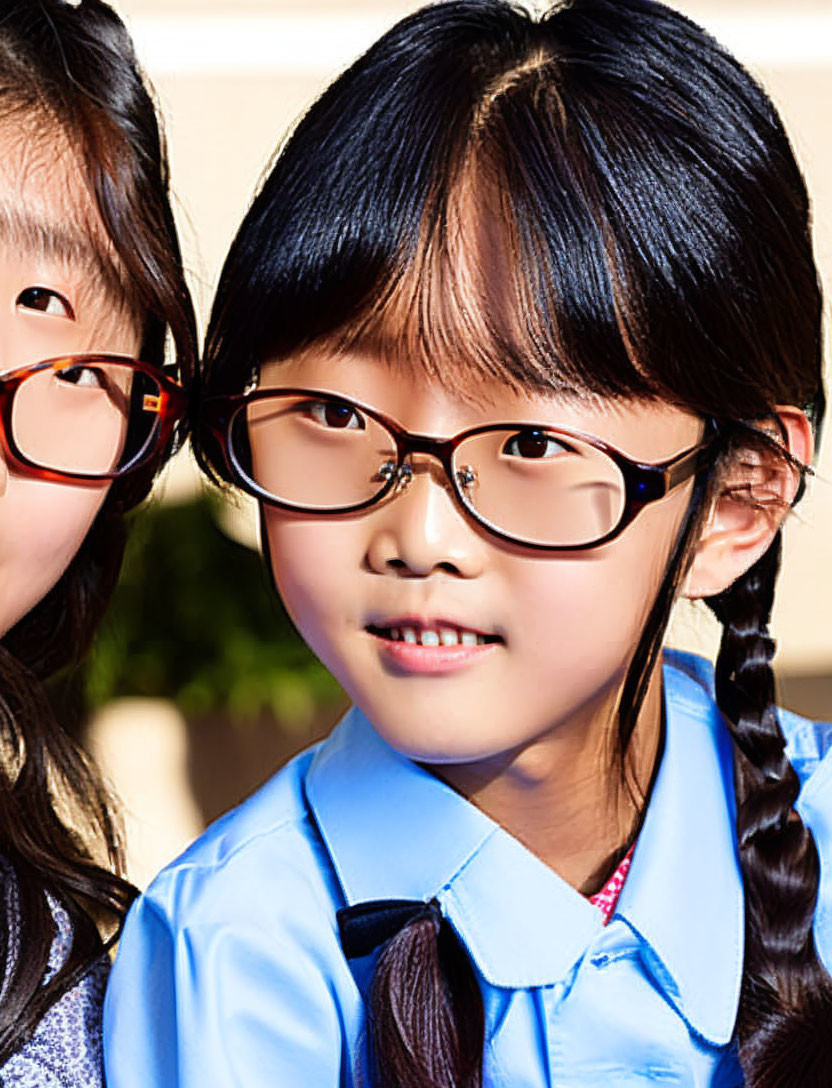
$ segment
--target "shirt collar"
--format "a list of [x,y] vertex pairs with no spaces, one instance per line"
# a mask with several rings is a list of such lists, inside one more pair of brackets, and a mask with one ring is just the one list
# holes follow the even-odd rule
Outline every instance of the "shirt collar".
[[667,725],[665,751],[616,913],[645,941],[645,963],[675,1007],[696,1033],[715,1045],[726,1045],[733,1037],[742,980],[744,948],[744,893],[736,843],[732,743],[713,698],[711,668],[700,659],[670,652],[665,657],[664,684]]
[[[441,781],[391,748],[354,707],[316,754],[306,779],[307,797],[349,905],[375,899],[440,899],[444,912],[460,934],[485,980],[494,986],[516,988],[550,985],[565,978],[603,928],[600,912],[503,829]],[[737,1010],[743,958],[743,897],[735,850],[730,744],[712,701],[700,681],[675,668],[665,668],[667,736],[664,754],[628,877],[616,913],[640,942],[646,967],[689,1025],[708,1041],[722,1045],[731,1039]]]

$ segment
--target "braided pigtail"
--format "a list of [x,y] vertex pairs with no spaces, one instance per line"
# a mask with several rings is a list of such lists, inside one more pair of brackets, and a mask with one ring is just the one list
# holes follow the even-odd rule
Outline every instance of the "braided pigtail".
[[746,946],[743,984],[737,1029],[741,1060],[749,1088],[818,1088],[832,1084],[832,982],[818,959],[812,928],[819,883],[819,858],[813,839],[794,809],[801,785],[785,753],[785,741],[774,706],[773,641],[767,632],[782,547],[779,532],[769,549],[745,575],[707,602],[724,628],[716,668],[716,696],[734,740],[738,846],[746,900]]
[[370,1026],[375,1088],[480,1088],[482,1081],[482,1058],[484,1046],[484,1018],[481,991],[469,960],[449,924],[442,917],[437,904],[431,903],[384,945],[378,959],[370,998]]

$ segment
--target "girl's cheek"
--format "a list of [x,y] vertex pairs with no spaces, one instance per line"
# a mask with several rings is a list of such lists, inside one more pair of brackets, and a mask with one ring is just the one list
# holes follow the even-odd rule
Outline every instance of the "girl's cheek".
[[291,520],[278,511],[267,511],[265,520],[269,558],[275,583],[287,609],[304,636],[308,637],[306,628],[319,613],[339,610],[358,572],[354,558],[348,554],[343,535],[334,530],[336,522]]
[[582,653],[590,657],[599,652],[628,656],[639,637],[661,581],[678,527],[675,511],[667,510],[662,518],[633,523],[621,537],[602,548],[558,558],[534,559],[524,565],[518,559],[512,559],[512,569],[505,571],[504,582],[511,586],[511,612],[522,625],[522,633],[529,643],[544,646],[556,639],[570,649],[567,656],[573,660]]
[[45,596],[60,579],[82,544],[106,496],[107,487],[82,487],[36,480],[10,473],[6,478],[4,491],[0,499],[0,632],[5,633]]

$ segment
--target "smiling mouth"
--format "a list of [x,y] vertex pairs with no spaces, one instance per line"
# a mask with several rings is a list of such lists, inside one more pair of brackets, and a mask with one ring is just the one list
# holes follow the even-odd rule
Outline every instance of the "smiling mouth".
[[432,647],[479,646],[503,642],[499,636],[484,634],[480,632],[452,625],[438,624],[434,626],[412,623],[386,627],[369,624],[365,629],[373,636],[387,641]]

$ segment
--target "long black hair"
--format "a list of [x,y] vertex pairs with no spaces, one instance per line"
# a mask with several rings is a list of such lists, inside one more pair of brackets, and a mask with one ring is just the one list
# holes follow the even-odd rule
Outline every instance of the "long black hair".
[[[777,405],[798,405],[819,426],[825,409],[821,381],[821,298],[811,249],[808,195],[780,120],[767,95],[740,64],[689,19],[652,0],[574,0],[537,19],[505,0],[454,0],[421,9],[395,26],[329,88],[298,125],[249,211],[227,258],[209,327],[204,374],[205,393],[241,391],[266,357],[278,359],[312,343],[371,346],[462,386],[479,372],[542,391],[568,389],[611,397],[660,398],[723,424],[770,420]],[[747,938],[737,1036],[746,1082],[754,1088],[832,1083],[832,983],[819,961],[811,932],[819,877],[816,846],[793,808],[799,789],[774,708],[768,624],[779,560],[779,534],[763,559],[710,604],[725,629],[716,670],[718,702],[735,742],[739,852],[746,894]],[[464,956],[445,963],[432,920],[420,920],[389,942],[379,961],[370,1012],[378,1082],[386,1088],[481,1084],[482,1013]],[[626,751],[699,521],[694,510],[670,561],[624,683],[619,714],[620,749]],[[206,434],[199,455],[210,471],[224,475],[223,455]]]
[[[0,1065],[24,1043],[48,1007],[72,986],[113,941],[136,890],[123,878],[121,846],[107,794],[89,760],[56,721],[39,681],[78,659],[88,647],[119,572],[124,544],[124,514],[147,494],[157,464],[114,484],[82,546],[55,588],[0,641],[0,859],[14,886],[0,897]],[[25,123],[20,131],[61,138],[74,155],[104,229],[104,243],[111,246],[123,280],[124,304],[141,331],[141,358],[163,368],[169,333],[184,377],[192,373],[195,357],[195,324],[169,201],[166,153],[153,102],[140,71],[126,29],[107,3],[91,0],[72,5],[56,0],[0,0],[0,119]],[[55,974],[47,972],[55,928],[49,897],[67,914],[72,928],[72,950]]]

